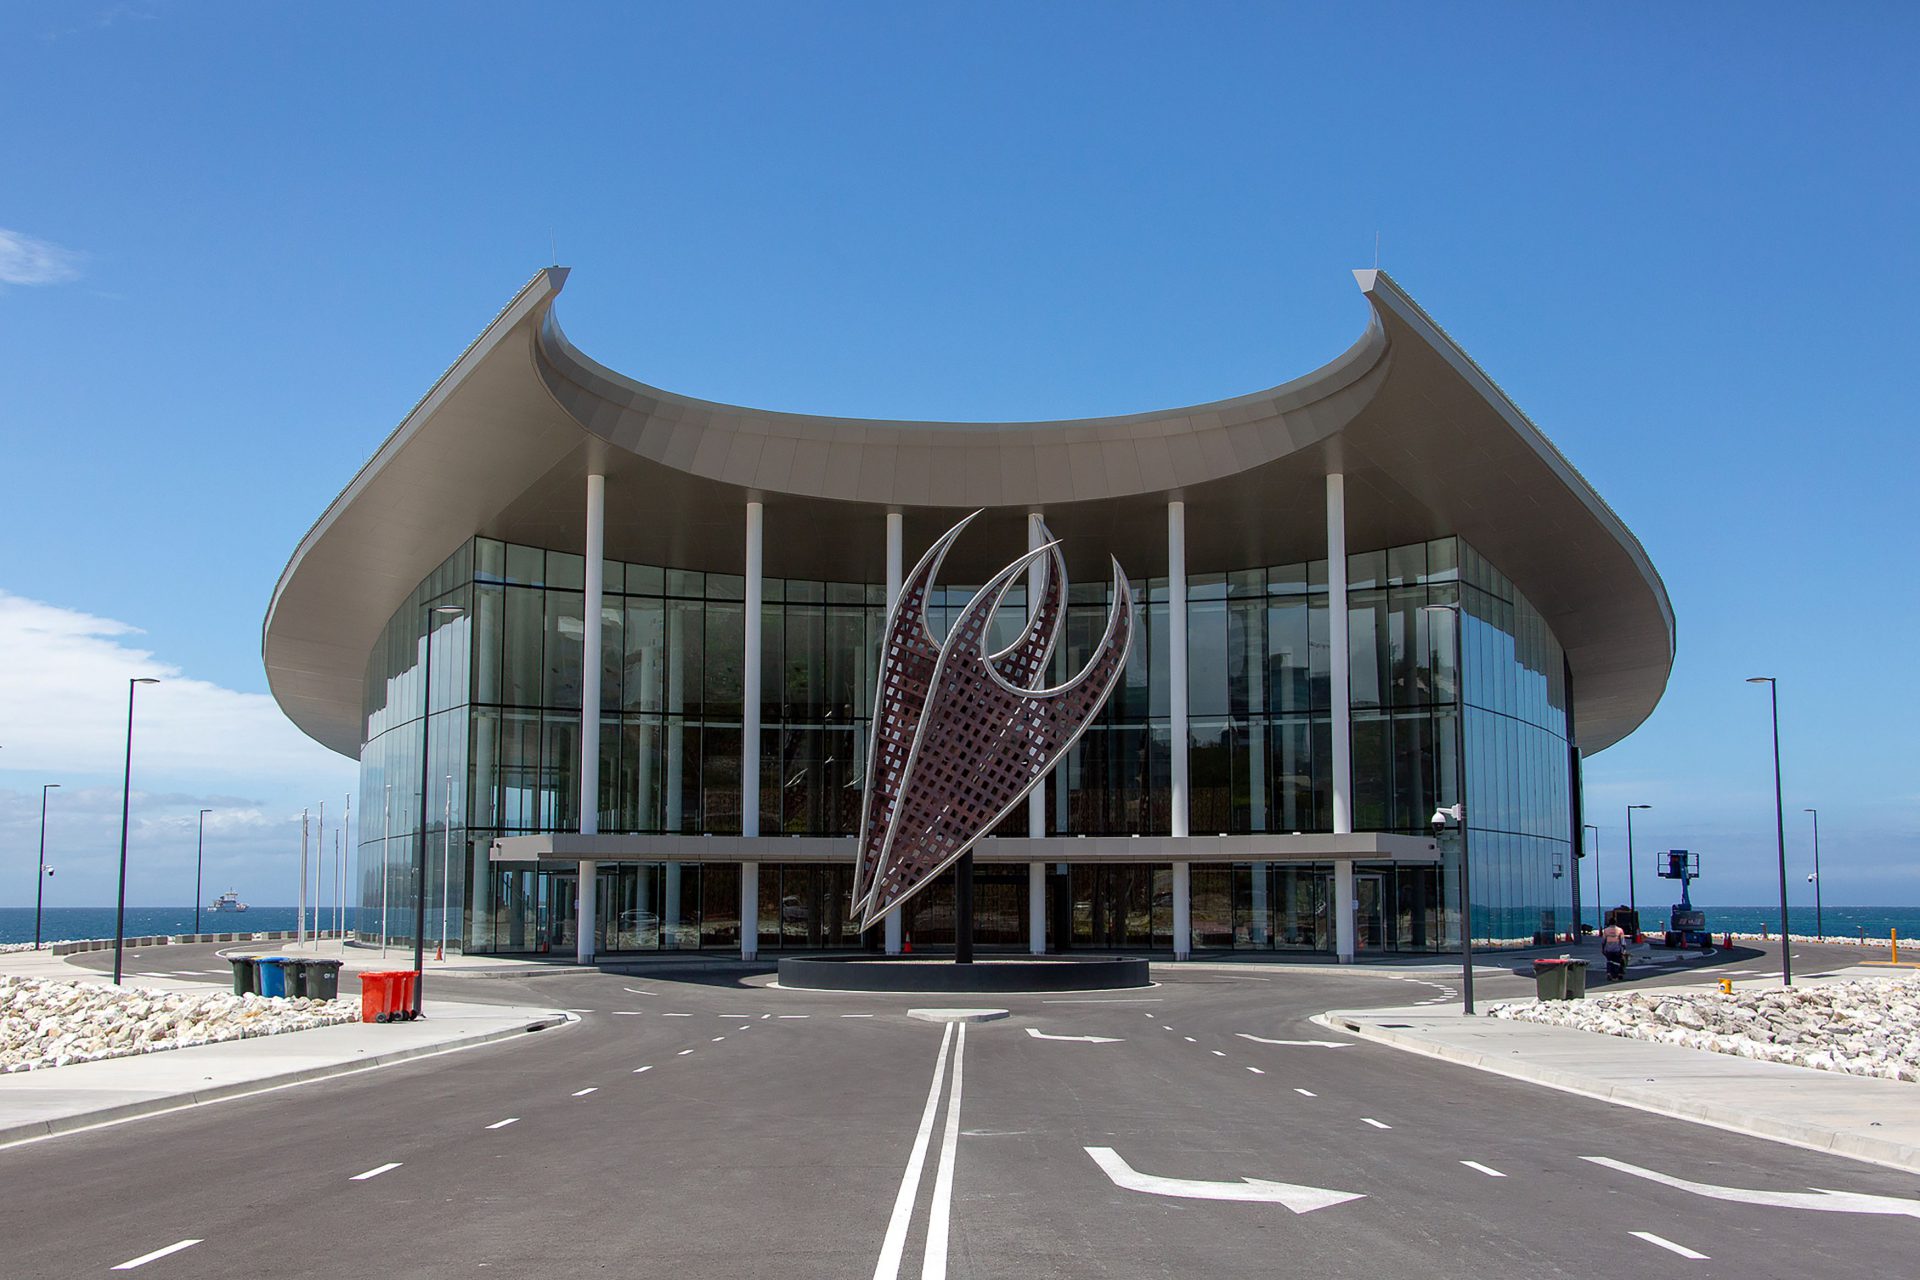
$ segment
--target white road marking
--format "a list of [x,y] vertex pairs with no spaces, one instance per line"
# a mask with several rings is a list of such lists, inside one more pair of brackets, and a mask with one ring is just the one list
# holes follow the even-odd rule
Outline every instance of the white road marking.
[[623,990],[633,994],[651,997],[658,993],[647,990],[632,988],[628,988],[623,986]]
[[593,1013],[597,1011],[592,1009],[578,1008],[566,1008],[564,1011],[577,1014]]
[[1753,1190],[1691,1181],[1605,1157],[1580,1157],[1586,1161],[1708,1198],[1771,1207],[1794,1208],[1818,1211],[1920,1217],[1920,1201],[1865,1193],[1835,1191],[1818,1188],[1805,1192]]
[[962,1082],[966,1024],[960,1022],[950,1078],[945,1127],[929,1211],[926,1248],[922,1271],[922,1280],[946,1280],[951,1205],[962,1095]]
[[1256,1074],[1265,1074],[1263,1070],[1256,1067],[1248,1066],[1246,1069],[1250,1072]]
[[1162,1029],[1166,1031],[1170,1032],[1174,1029],[1170,1025],[1162,1024]]
[[644,1011],[614,1011],[615,1016],[642,1016]]
[[717,1043],[723,1041],[726,1037],[724,1035],[713,1037],[709,1043]]
[[679,1012],[671,1012],[663,1014],[666,1017],[690,1017],[694,1015],[689,1013]]
[[1270,977],[1250,975],[1215,974],[1214,977],[1222,979],[1232,980],[1273,981]]
[[1710,1260],[1709,1256],[1673,1242],[1653,1233],[1644,1231],[1632,1231],[1630,1235],[1691,1260]]
[[1082,1042],[1096,1044],[1118,1043],[1124,1041],[1120,1038],[1089,1036],[1055,1035],[1044,1033],[1035,1028],[1030,1027],[1025,1030],[1031,1038],[1053,1041]]
[[695,1051],[692,1049],[685,1049],[680,1051],[676,1056],[687,1056]]
[[1215,1056],[1226,1056],[1225,1051],[1216,1050],[1212,1050],[1209,1052]]
[[928,1096],[903,1176],[873,1275],[874,1280],[897,1280],[901,1259],[940,1097],[940,1087],[944,1078],[955,1026],[960,1024],[949,1023],[945,1026]]
[[1161,1177],[1137,1172],[1111,1148],[1087,1147],[1086,1151],[1115,1184],[1123,1189],[1179,1198],[1282,1204],[1297,1215],[1362,1198],[1362,1194],[1244,1177],[1237,1182],[1219,1182]]
[[779,1015],[780,1020],[806,1019],[811,1015]]
[[842,1018],[870,1018],[876,1016],[870,1013],[854,1013],[852,1014],[846,1014],[838,1015]]
[[583,1097],[597,1091],[597,1087],[588,1087],[575,1092],[570,1096],[577,1097]]
[[750,1029],[750,1024],[744,1024],[737,1028],[737,1031],[744,1031]]
[[1351,1047],[1351,1042],[1340,1042],[1317,1040],[1274,1039],[1257,1036],[1247,1033],[1236,1033],[1237,1037],[1253,1042],[1272,1045],[1302,1047],[1326,1047],[1330,1048]]
[[134,1269],[163,1257],[179,1252],[204,1241],[190,1238],[129,1260],[109,1269],[119,1271],[125,1271]]
[[1294,1090],[1296,1093],[1306,1097],[1313,1098],[1319,1096],[1315,1093],[1303,1088],[1296,1087]]
[[1377,1129],[1384,1130],[1392,1129],[1391,1126],[1369,1117],[1362,1117],[1364,1123]]
[[484,1127],[488,1130],[496,1130],[504,1128],[518,1122],[519,1117],[507,1118]]
[[[1043,1004],[1085,1004],[1089,1003],[1122,1004],[1155,1003],[1163,1002],[1164,998],[1056,998],[1042,1000]],[[1145,1016],[1154,1016],[1150,1012]]]
[[649,1064],[634,1069],[632,1074],[640,1074],[651,1070],[652,1066]]
[[1503,1178],[1507,1176],[1502,1172],[1475,1161],[1469,1160],[1463,1160],[1459,1162],[1464,1166],[1473,1169],[1490,1177]]
[[1186,1036],[1182,1038],[1189,1043],[1197,1043],[1196,1037]]
[[369,1180],[397,1168],[401,1167],[401,1162],[390,1162],[353,1176],[349,1180],[360,1181]]

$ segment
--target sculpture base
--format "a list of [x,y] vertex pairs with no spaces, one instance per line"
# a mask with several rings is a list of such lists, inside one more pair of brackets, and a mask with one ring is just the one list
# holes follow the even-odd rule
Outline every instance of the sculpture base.
[[1151,985],[1147,960],[1110,957],[1087,958],[979,960],[964,965],[933,957],[840,956],[836,957],[782,957],[778,962],[778,981],[783,988],[888,993],[992,993],[1094,991],[1142,988]]

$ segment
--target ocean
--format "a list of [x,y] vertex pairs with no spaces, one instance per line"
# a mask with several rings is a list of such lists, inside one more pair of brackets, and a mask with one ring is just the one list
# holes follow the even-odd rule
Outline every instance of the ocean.
[[[1834,907],[1825,907],[1820,913],[1820,922],[1826,936],[1887,938],[1890,930],[1897,930],[1901,939],[1920,938],[1920,907]],[[1701,906],[1710,933],[1759,933],[1763,928],[1770,933],[1779,933],[1780,913],[1777,905],[1762,907],[1727,907]],[[1815,931],[1816,911],[1811,905],[1791,904],[1789,920],[1794,935],[1812,935]],[[1646,930],[1664,929],[1668,905],[1651,903],[1641,910],[1641,927]],[[1598,928],[1599,918],[1589,906],[1584,914],[1587,922]]]
[[[100,907],[47,907],[43,913],[41,935],[44,942],[114,937],[115,907]],[[200,932],[266,932],[296,929],[298,908],[253,906],[245,912],[200,912]],[[194,907],[130,907],[126,909],[125,936],[139,936],[184,934],[194,932]],[[0,944],[34,941],[34,908],[28,907],[0,907]],[[333,915],[330,907],[322,909],[322,928],[332,929]],[[353,928],[354,909],[346,909],[347,927]]]

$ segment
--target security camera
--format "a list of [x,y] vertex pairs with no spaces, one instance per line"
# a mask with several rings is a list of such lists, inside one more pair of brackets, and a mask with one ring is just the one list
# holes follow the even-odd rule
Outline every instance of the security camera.
[[54,875],[54,868],[48,866],[45,870],[45,874],[50,878]]

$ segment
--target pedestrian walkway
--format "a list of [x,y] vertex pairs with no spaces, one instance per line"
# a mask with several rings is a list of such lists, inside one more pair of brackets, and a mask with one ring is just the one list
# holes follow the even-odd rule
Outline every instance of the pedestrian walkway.
[[423,1021],[377,1025],[354,1023],[0,1075],[0,1146],[348,1073],[560,1027],[575,1021],[564,1011],[429,1000]]
[[1408,1051],[1548,1087],[1690,1121],[1920,1173],[1920,1085],[1752,1060],[1731,1055],[1558,1027],[1418,1006],[1324,1013],[1314,1020],[1325,1026]]

